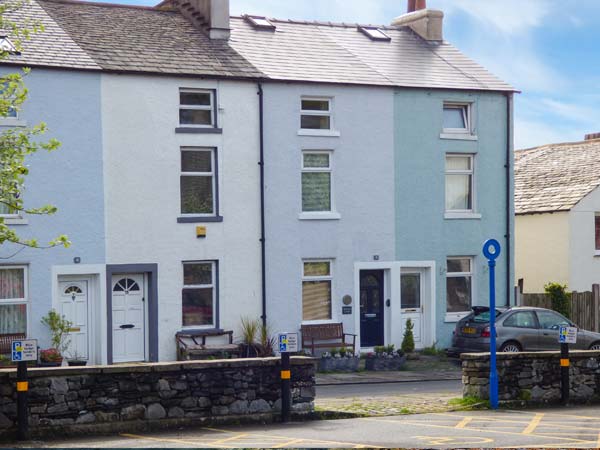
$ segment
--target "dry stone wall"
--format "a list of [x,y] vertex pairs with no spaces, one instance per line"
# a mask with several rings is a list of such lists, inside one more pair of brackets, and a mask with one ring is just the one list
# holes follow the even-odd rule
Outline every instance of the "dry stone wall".
[[[497,365],[499,380],[499,401],[520,401],[532,404],[548,404],[560,402],[561,396],[560,371],[560,352],[525,352],[521,353],[497,353]],[[600,400],[600,351],[572,351],[570,355],[570,400],[574,403],[588,403]],[[489,353],[461,354],[462,364],[463,396],[472,396],[484,399],[489,399]]]
[[[209,423],[239,421],[272,421],[278,418],[281,407],[280,362],[278,358],[264,358],[216,361],[204,361],[68,368],[29,369],[30,384],[29,397],[30,428],[33,436],[60,434],[100,433],[191,425],[203,425]],[[292,414],[307,415],[313,411],[315,391],[315,359],[293,356],[292,361]],[[16,369],[0,369],[0,440],[14,436],[16,429],[17,406],[16,401]]]

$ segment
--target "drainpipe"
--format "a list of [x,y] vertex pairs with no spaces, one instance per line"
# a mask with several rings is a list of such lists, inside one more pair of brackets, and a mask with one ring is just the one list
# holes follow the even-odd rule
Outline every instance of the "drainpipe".
[[506,112],[507,128],[506,137],[507,141],[506,146],[506,162],[505,166],[506,174],[506,250],[506,306],[510,307],[510,300],[512,288],[511,283],[511,235],[511,207],[512,203],[511,194],[511,168],[513,163],[511,160],[511,152],[512,132],[511,127],[512,119],[513,93],[506,93],[506,104],[507,108]]
[[262,313],[261,318],[263,326],[266,326],[267,322],[266,303],[266,249],[265,220],[265,194],[264,171],[264,106],[263,102],[264,96],[262,82],[258,81],[259,111],[259,125],[260,147],[260,157],[259,161],[260,173],[260,177],[261,227],[261,235],[260,239],[261,245],[261,272],[262,294]]

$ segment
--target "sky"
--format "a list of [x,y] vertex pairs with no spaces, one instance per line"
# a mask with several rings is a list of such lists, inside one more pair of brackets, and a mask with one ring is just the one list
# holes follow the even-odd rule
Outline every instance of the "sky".
[[[521,91],[515,98],[515,149],[521,149],[553,142],[582,141],[586,133],[600,132],[600,61],[599,55],[600,30],[597,19],[600,15],[600,0],[428,0],[427,7],[444,11],[444,38],[480,64]],[[230,0],[232,15],[247,13],[277,18],[377,24],[389,24],[393,18],[406,12],[406,0]],[[103,0],[123,4],[155,5],[159,0]]]

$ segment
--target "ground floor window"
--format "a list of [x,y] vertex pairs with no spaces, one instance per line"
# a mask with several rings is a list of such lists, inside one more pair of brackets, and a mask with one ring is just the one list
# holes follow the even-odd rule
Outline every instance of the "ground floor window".
[[183,327],[193,327],[216,326],[216,275],[217,261],[203,261],[201,262],[187,262],[183,263],[182,315],[182,323]]
[[319,261],[303,261],[302,293],[303,321],[324,320],[330,320],[332,316],[332,263],[329,259]]
[[10,267],[0,267],[0,335],[4,334],[27,333],[27,296],[26,267],[21,267],[12,266]]
[[447,313],[457,313],[470,311],[472,303],[472,282],[473,274],[472,269],[473,265],[473,261],[471,257],[452,257],[447,259],[446,283]]

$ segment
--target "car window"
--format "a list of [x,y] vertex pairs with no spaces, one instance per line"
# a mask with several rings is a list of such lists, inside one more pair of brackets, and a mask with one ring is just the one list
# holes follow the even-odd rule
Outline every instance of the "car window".
[[[472,321],[476,323],[486,323],[490,321],[490,312],[488,309],[487,311],[483,311],[478,314],[474,312],[474,316],[472,317]],[[496,310],[496,318],[498,318],[502,313],[502,311],[498,310]]]
[[537,328],[535,317],[532,311],[520,311],[522,312],[517,312],[508,317],[503,323],[503,326],[507,327],[530,328]]
[[547,329],[558,330],[560,326],[570,326],[570,322],[565,318],[561,315],[555,312],[551,311],[537,311],[538,320],[542,329]]

